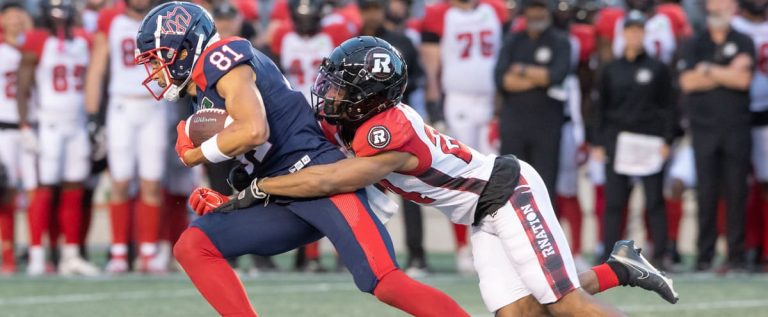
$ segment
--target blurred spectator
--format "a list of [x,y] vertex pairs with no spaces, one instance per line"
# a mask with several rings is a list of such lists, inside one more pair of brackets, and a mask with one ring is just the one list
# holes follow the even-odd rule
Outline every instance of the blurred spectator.
[[[39,142],[33,138],[24,139],[28,146],[37,150],[39,154],[40,185],[36,191],[29,208],[30,240],[28,275],[38,276],[46,272],[46,261],[45,250],[42,245],[42,237],[51,220],[51,215],[56,215],[65,238],[65,242],[58,268],[60,275],[80,274],[90,276],[99,274],[99,270],[80,256],[79,252],[83,189],[82,183],[90,171],[88,134],[85,125],[85,112],[83,108],[83,81],[88,60],[88,42],[84,35],[77,32],[74,24],[77,13],[71,1],[41,1],[42,28],[28,32],[22,47],[22,59],[18,74],[18,92],[16,96],[19,113],[19,123],[23,133],[29,134],[32,130],[28,122],[28,109],[32,88],[36,89],[40,107],[38,133]],[[49,236],[56,238],[57,234],[48,231]]]
[[[654,243],[654,252],[652,260],[660,262],[665,254],[665,248],[667,244],[667,231],[666,212],[663,197],[664,172],[660,169],[650,175],[629,175],[615,169],[615,162],[620,155],[617,150],[623,150],[619,143],[620,135],[628,132],[664,139],[659,154],[665,160],[669,154],[669,145],[673,142],[675,129],[674,104],[671,97],[671,78],[668,68],[657,59],[647,54],[643,47],[646,19],[644,13],[637,11],[630,11],[624,20],[622,36],[625,40],[625,47],[623,56],[607,64],[603,70],[599,87],[599,101],[595,106],[595,146],[592,150],[595,159],[603,161],[605,165],[606,176],[604,230],[604,245],[611,246],[622,237],[621,224],[624,220],[623,213],[633,186],[633,176],[639,176],[644,188],[645,206],[650,227],[650,236]],[[610,257],[611,250],[606,248],[602,256],[603,261]]]
[[752,120],[752,136],[753,140],[752,153],[752,165],[756,185],[754,193],[755,198],[747,215],[746,239],[750,264],[756,260],[753,255],[759,254],[757,247],[762,244],[762,255],[764,259],[768,259],[768,55],[768,20],[766,16],[768,12],[768,0],[743,0],[741,6],[740,16],[733,19],[732,27],[736,30],[750,36],[753,40],[756,49],[757,65],[752,81],[750,89]]
[[[326,27],[337,24],[343,26],[348,34],[358,34],[361,26],[361,18],[355,1],[351,0],[322,0],[321,12],[317,12],[322,15],[321,26]],[[265,43],[272,46],[275,39],[275,32],[280,29],[291,25],[291,21],[290,10],[288,0],[277,0],[274,4],[270,19],[265,35]],[[303,0],[307,3],[312,0]]]
[[[409,1],[397,0],[393,1],[379,0],[357,0],[362,19],[361,35],[374,36],[384,39],[400,51],[408,66],[408,84],[404,96],[403,103],[410,105],[412,92],[420,87],[419,83],[423,73],[420,63],[418,52],[412,41],[405,34],[406,28],[405,26],[409,11]],[[409,255],[406,266],[406,273],[412,276],[422,276],[428,273],[428,269],[425,252],[423,245],[423,220],[420,206],[408,200],[403,200],[405,230],[406,234],[406,244]]]
[[577,269],[588,268],[587,264],[581,256],[582,212],[578,197],[579,166],[585,156],[583,152],[585,139],[584,124],[582,118],[582,90],[577,71],[580,67],[589,68],[588,63],[589,56],[594,48],[594,38],[590,36],[592,29],[584,25],[576,24],[576,15],[580,10],[571,0],[558,0],[553,14],[555,27],[569,34],[571,48],[570,65],[570,70],[564,81],[563,86],[567,96],[564,110],[566,121],[562,128],[558,174],[557,178],[555,207],[559,212],[559,219],[568,221],[571,237],[569,244]]
[[697,33],[685,47],[680,66],[681,73],[680,82],[682,90],[687,94],[686,105],[692,133],[698,183],[697,199],[699,208],[698,270],[709,270],[715,252],[717,203],[720,193],[724,195],[727,207],[728,267],[739,269],[744,265],[744,222],[747,194],[746,180],[749,168],[751,137],[750,131],[749,90],[754,64],[754,45],[749,37],[732,29],[730,24],[737,7],[735,0],[706,0],[707,29]]
[[235,6],[225,0],[216,4],[212,8],[212,14],[218,31],[221,37],[224,38],[235,36],[241,37],[249,40],[255,47],[259,48],[263,46],[259,41],[257,31],[252,23],[247,22]]
[[502,96],[502,106],[499,122],[501,134],[501,154],[513,154],[528,162],[539,172],[548,188],[550,196],[554,202],[555,186],[557,182],[558,163],[562,126],[565,120],[564,111],[564,102],[567,96],[562,87],[563,82],[570,69],[571,51],[568,36],[551,27],[552,18],[546,0],[533,0],[528,2],[523,11],[526,21],[525,31],[513,33],[505,39],[495,70],[496,84]]
[[24,32],[28,31],[27,22],[29,18],[21,2],[7,1],[0,6],[0,30],[3,34],[0,38],[0,58],[3,62],[0,66],[0,87],[5,87],[0,93],[0,175],[0,228],[0,257],[2,261],[0,265],[0,275],[7,275],[12,274],[16,271],[15,253],[14,248],[15,220],[14,216],[16,208],[15,203],[16,189],[22,169],[22,160],[34,160],[24,149],[19,129],[19,116],[16,99],[16,76],[22,57],[19,49]]
[[97,24],[99,15],[99,11],[103,9],[107,4],[108,0],[87,0],[81,14],[82,20],[82,25],[84,29],[87,33],[92,34],[97,31]]
[[[440,2],[426,8],[426,12],[422,25],[422,43],[421,52],[427,80],[426,101],[431,121],[436,124],[444,119],[451,133],[456,139],[481,152],[487,153],[493,151],[488,141],[489,126],[493,117],[495,92],[493,82],[493,69],[501,44],[503,32],[503,26],[508,20],[507,11],[503,2],[491,0],[453,0],[446,2]],[[458,270],[464,273],[473,272],[471,252],[467,245],[467,226],[453,225],[457,240]],[[444,113],[438,105],[444,96]]]

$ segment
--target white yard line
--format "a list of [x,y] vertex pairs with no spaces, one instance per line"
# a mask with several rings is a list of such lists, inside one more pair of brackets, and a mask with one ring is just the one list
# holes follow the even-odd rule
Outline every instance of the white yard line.
[[[24,296],[0,298],[0,306],[18,306],[48,304],[54,304],[88,302],[110,301],[119,300],[136,300],[170,298],[196,297],[201,295],[195,290],[191,289],[183,289],[181,290],[169,290],[165,291],[149,290],[97,293],[87,293],[52,295],[46,295]],[[278,286],[250,286],[248,291],[249,295],[264,294],[311,293],[337,291],[355,290],[356,288],[348,283],[314,283],[310,284],[302,284]]]

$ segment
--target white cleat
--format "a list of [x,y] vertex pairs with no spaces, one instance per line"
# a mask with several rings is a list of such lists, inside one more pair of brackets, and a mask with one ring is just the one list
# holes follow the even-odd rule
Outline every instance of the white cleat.
[[106,265],[105,270],[108,274],[113,275],[119,275],[127,273],[128,269],[128,263],[125,257],[117,256],[113,256]]
[[33,246],[29,248],[29,261],[27,267],[27,275],[33,277],[42,276],[46,274],[45,251],[42,246]]
[[78,256],[71,257],[63,258],[60,263],[58,270],[60,275],[65,276],[72,276],[77,275],[89,277],[92,277],[100,275],[100,270],[94,265],[89,262]]

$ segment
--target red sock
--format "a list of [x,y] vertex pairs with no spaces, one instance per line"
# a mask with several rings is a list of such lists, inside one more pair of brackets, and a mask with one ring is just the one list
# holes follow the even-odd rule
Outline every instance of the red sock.
[[467,245],[467,235],[468,229],[466,225],[454,224],[453,225],[453,226],[457,248],[461,248]]
[[1,249],[3,265],[15,265],[14,242],[14,215],[15,207],[13,203],[0,204],[0,240],[2,240]]
[[718,200],[717,213],[717,231],[719,235],[725,235],[726,233],[727,220],[726,219],[726,205],[724,199],[723,200],[722,198]]
[[668,236],[670,240],[674,241],[678,241],[679,229],[680,224],[683,214],[683,205],[682,198],[675,198],[671,199],[667,199],[666,202],[667,213],[668,227]]
[[306,245],[304,250],[306,258],[307,261],[317,260],[319,257],[319,242],[315,241],[317,242],[313,242]]
[[394,270],[382,277],[379,281],[374,291],[374,295],[381,301],[414,316],[469,316],[455,301],[445,294],[438,290],[424,284],[418,282],[410,278],[399,270]]
[[127,244],[129,239],[128,235],[129,229],[131,204],[128,200],[124,202],[110,204],[110,216],[112,231],[112,244]]
[[159,227],[161,219],[161,210],[160,206],[154,206],[147,204],[140,200],[137,205],[137,219],[138,241],[141,243],[157,243],[159,234]]
[[603,220],[605,212],[605,198],[604,185],[594,185],[595,199],[595,205],[594,209],[597,222],[598,226],[598,240],[602,242],[603,240],[604,229],[603,226]]
[[38,188],[34,193],[28,211],[28,221],[30,229],[30,246],[42,246],[42,238],[43,234],[49,225],[49,219],[53,198],[53,194],[51,188]]
[[577,196],[563,196],[557,195],[557,204],[561,215],[568,223],[570,227],[571,239],[570,244],[572,254],[580,254],[582,225],[582,212]]
[[81,226],[82,220],[81,213],[83,194],[83,188],[76,188],[74,189],[64,189],[61,191],[59,207],[59,221],[67,244],[80,244]]
[[768,200],[764,198],[761,201],[761,209],[763,225],[762,240],[762,246],[763,250],[762,254],[763,258],[768,260]]
[[167,216],[169,225],[168,226],[169,231],[168,240],[171,244],[175,244],[181,234],[188,226],[187,198],[186,196],[178,195],[168,195],[164,204],[168,209]]
[[604,263],[593,267],[592,269],[596,274],[599,286],[599,292],[602,292],[606,290],[620,285],[619,279],[617,275],[611,267],[608,264]]
[[747,250],[760,248],[761,239],[761,233],[763,230],[762,214],[761,210],[762,208],[760,200],[760,184],[754,183],[749,192],[745,218],[745,247]]
[[221,316],[253,316],[257,315],[250,302],[242,284],[226,260],[201,229],[191,227],[183,233],[173,249],[174,255],[200,293]]

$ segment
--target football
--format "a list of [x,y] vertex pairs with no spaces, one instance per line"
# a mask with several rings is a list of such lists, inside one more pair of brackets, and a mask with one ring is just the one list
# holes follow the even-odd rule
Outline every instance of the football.
[[234,120],[230,117],[224,109],[211,108],[198,111],[189,117],[186,122],[186,132],[196,148],[199,146],[205,141],[221,131]]

